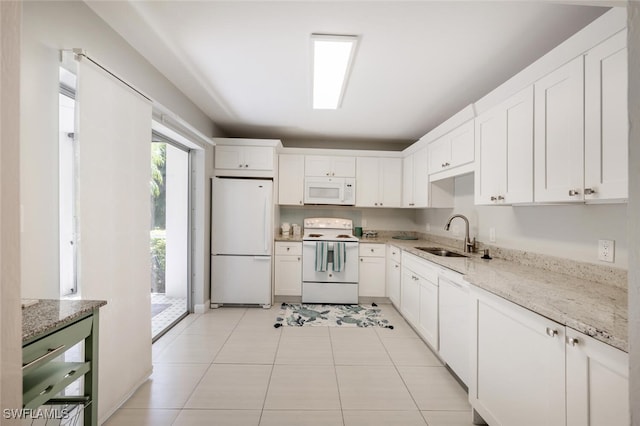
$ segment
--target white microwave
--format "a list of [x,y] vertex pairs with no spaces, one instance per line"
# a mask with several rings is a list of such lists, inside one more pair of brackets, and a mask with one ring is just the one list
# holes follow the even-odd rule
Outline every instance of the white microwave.
[[304,204],[343,205],[355,205],[355,178],[323,177],[306,177],[304,183]]

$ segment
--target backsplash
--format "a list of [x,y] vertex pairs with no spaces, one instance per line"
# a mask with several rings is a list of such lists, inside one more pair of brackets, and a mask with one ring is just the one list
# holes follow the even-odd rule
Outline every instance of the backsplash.
[[[489,249],[491,257],[497,258],[558,273],[569,275],[583,279],[627,289],[627,270],[613,267],[568,259],[526,251],[504,248],[494,245],[477,242],[477,251],[480,252],[484,249]],[[383,231],[378,231],[378,238],[390,238],[394,236],[414,236],[420,239],[428,240],[436,244],[459,249],[461,251],[464,245],[462,240],[427,233],[415,232]]]

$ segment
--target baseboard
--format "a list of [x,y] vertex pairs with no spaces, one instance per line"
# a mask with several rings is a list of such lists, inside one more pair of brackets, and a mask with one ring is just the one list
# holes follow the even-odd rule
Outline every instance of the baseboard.
[[195,304],[194,307],[194,313],[197,314],[203,314],[208,310],[210,309],[210,300],[206,300],[204,304]]
[[113,407],[106,412],[104,416],[98,418],[97,424],[101,425],[105,423],[117,410],[121,408],[136,391],[149,379],[153,372],[153,365],[149,371],[143,375],[141,380],[133,387],[131,391],[124,395],[124,397]]

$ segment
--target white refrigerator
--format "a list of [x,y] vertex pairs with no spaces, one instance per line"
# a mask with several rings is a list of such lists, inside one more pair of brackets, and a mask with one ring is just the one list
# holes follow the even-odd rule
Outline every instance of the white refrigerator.
[[269,307],[271,303],[271,282],[273,227],[272,213],[273,209],[273,184],[272,180],[225,178],[213,177],[212,181],[211,268],[211,303],[213,308],[222,304],[255,304]]

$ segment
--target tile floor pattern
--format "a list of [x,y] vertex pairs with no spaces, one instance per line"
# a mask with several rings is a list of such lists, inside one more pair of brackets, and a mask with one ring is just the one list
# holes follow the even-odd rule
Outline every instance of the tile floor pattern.
[[175,298],[167,296],[163,293],[151,293],[151,304],[171,305],[156,315],[152,317],[152,337],[154,337],[160,333],[166,328],[175,322],[179,318],[187,312],[187,298]]
[[153,345],[154,369],[152,377],[106,422],[107,426],[150,425],[285,426],[468,426],[472,424],[467,394],[391,305],[381,305],[384,315],[396,328],[283,327],[273,328],[279,305],[270,309],[225,307],[198,315],[190,315]]

